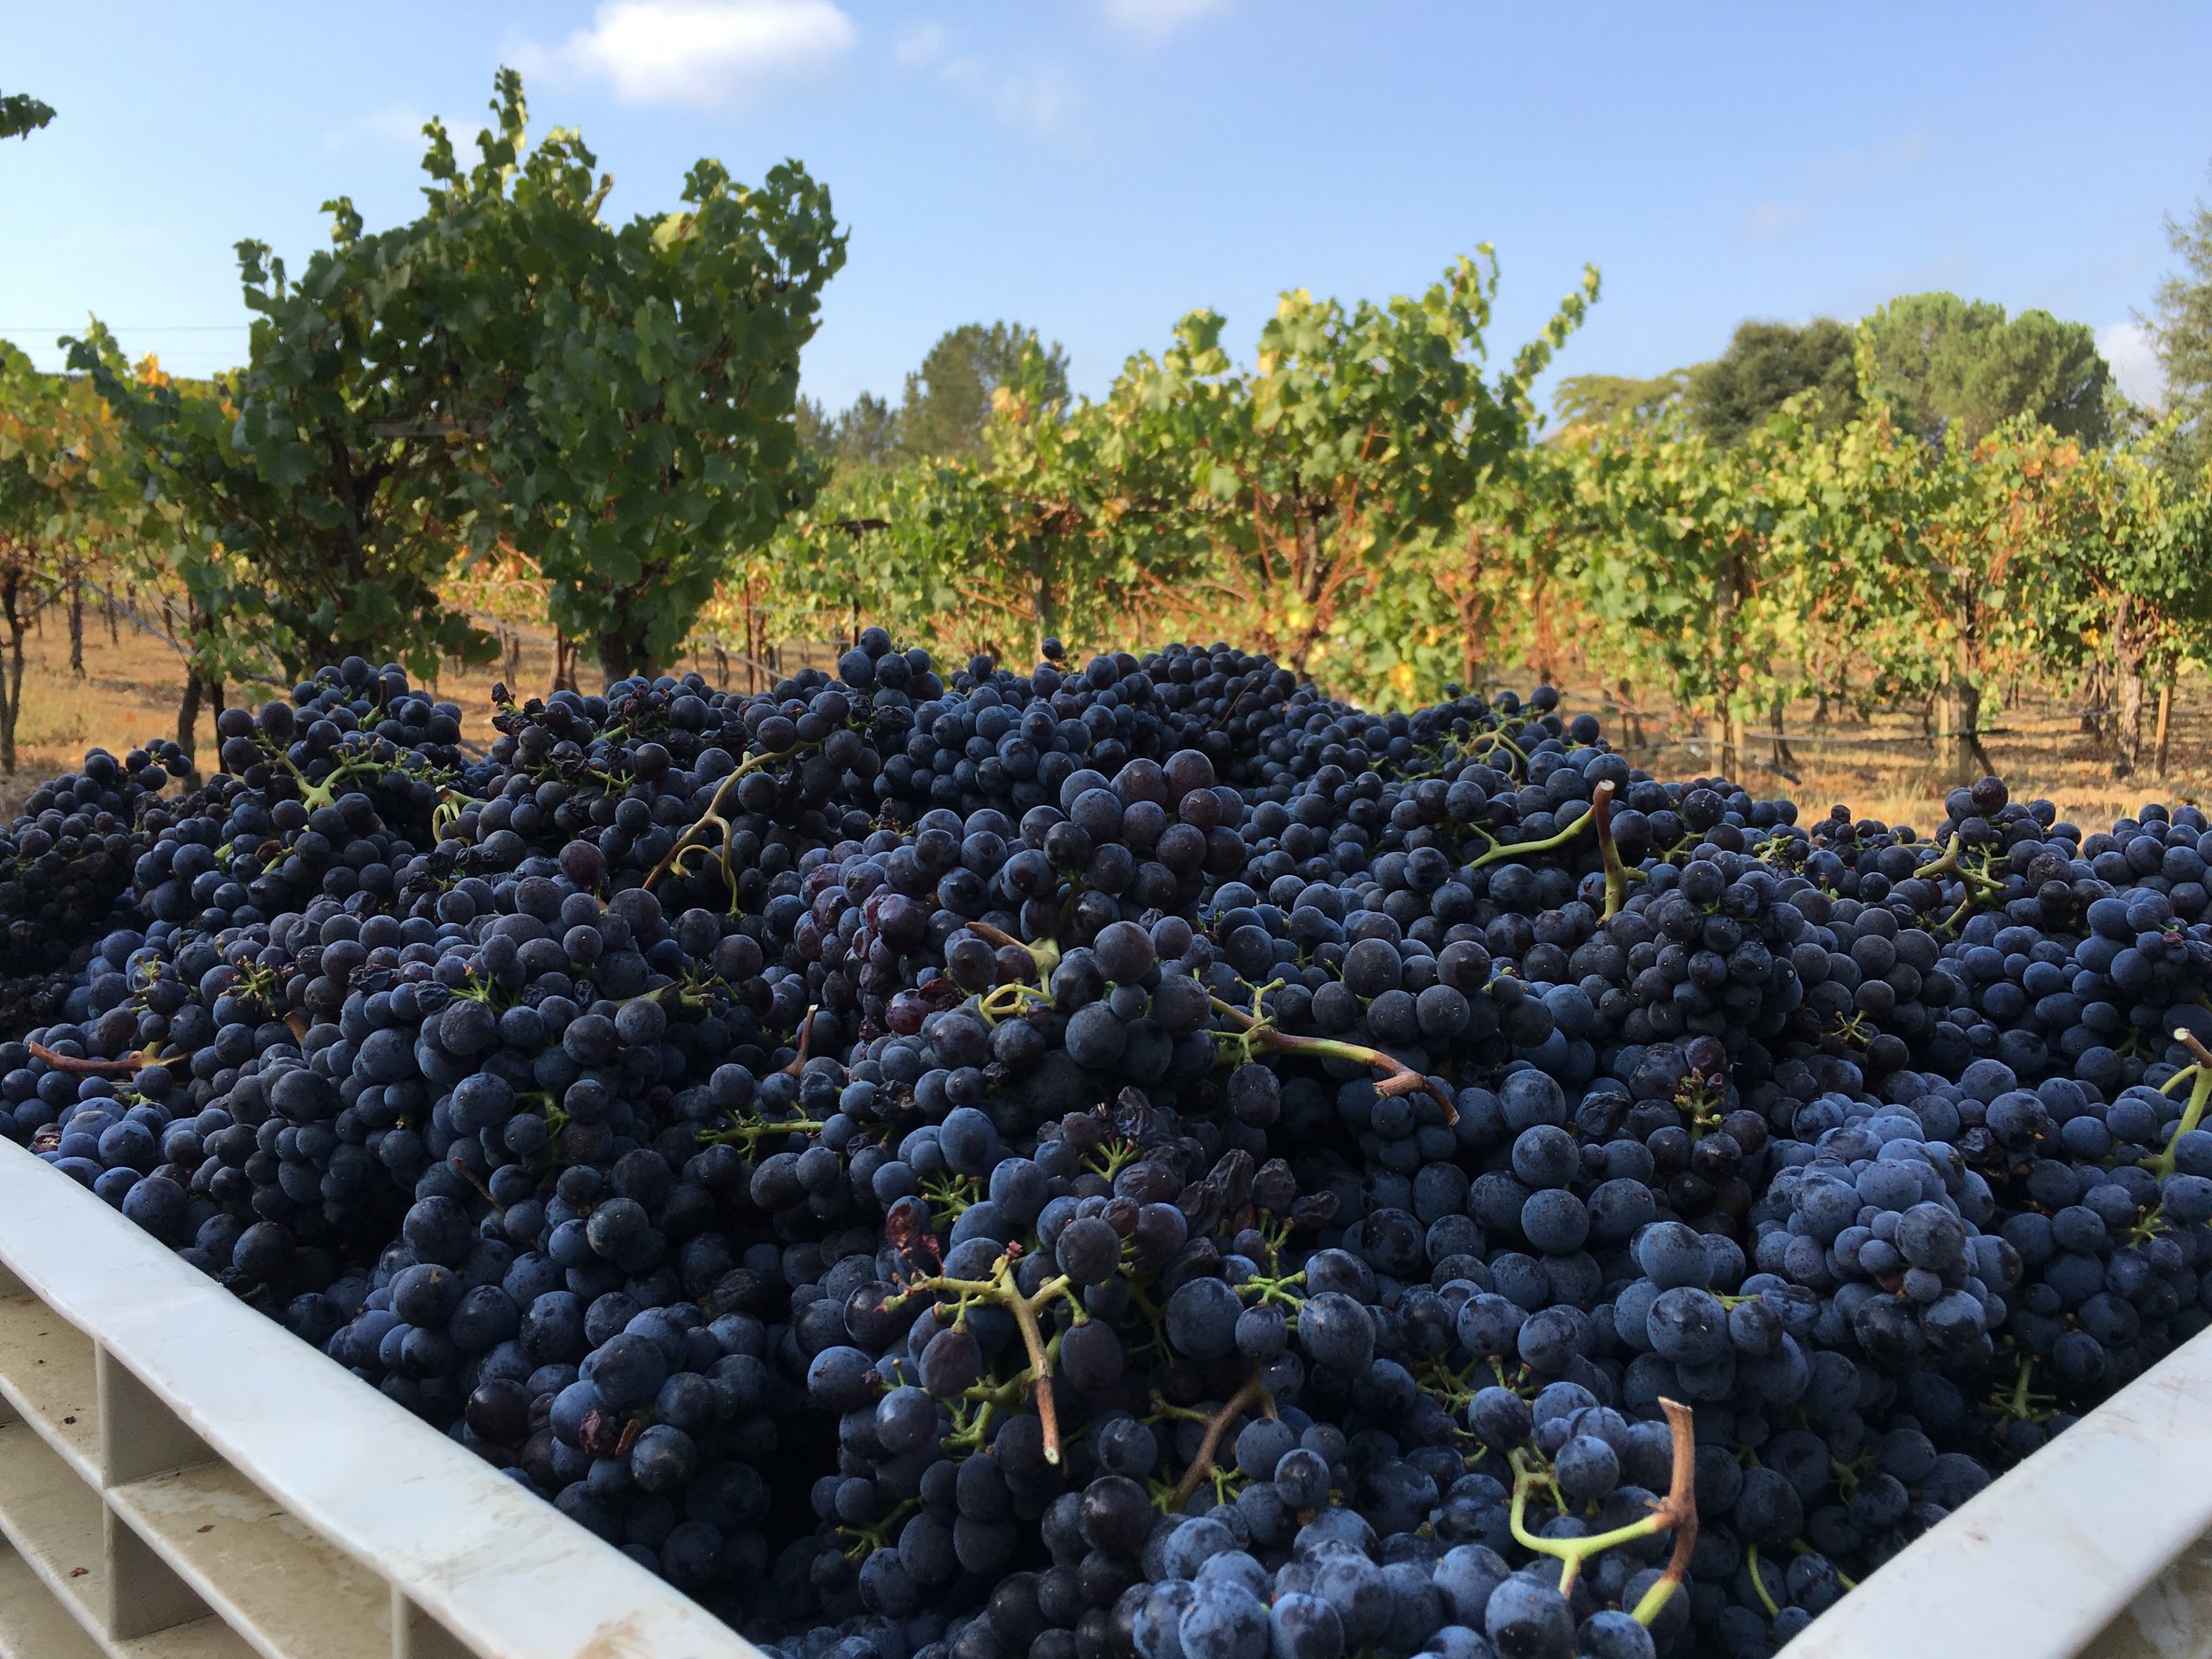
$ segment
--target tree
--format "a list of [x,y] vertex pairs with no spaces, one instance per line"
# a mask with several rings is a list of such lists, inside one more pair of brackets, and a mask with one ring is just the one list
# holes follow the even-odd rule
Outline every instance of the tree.
[[1654,422],[1665,419],[1678,408],[1689,388],[1692,370],[1678,369],[1651,379],[1594,373],[1564,377],[1559,381],[1554,394],[1553,411],[1563,426],[1551,435],[1554,442],[1576,441],[1586,428],[1606,426],[1617,421]]
[[36,609],[56,565],[50,544],[65,513],[65,495],[74,470],[68,437],[64,430],[61,388],[33,368],[27,357],[11,344],[0,342],[0,620],[8,624],[12,657],[0,672],[0,771],[13,773],[22,679],[22,635],[29,617]]
[[1688,370],[1687,406],[1692,426],[1714,442],[1732,446],[1780,410],[1790,398],[1809,391],[1818,394],[1817,423],[1831,427],[1855,413],[1859,403],[1851,329],[1831,319],[1820,318],[1801,327],[1786,322],[1753,319],[1740,323],[1722,357]]
[[1868,317],[1861,325],[1872,349],[1871,395],[1889,403],[1908,428],[1931,442],[1955,430],[1970,447],[2009,418],[2024,415],[2060,434],[2098,445],[2109,438],[2109,372],[2087,325],[2062,321],[2039,309],[2008,319],[2003,307],[1990,301],[1967,302],[1947,291],[1898,297]]
[[2109,661],[2118,694],[2116,772],[2132,775],[2143,764],[2143,718],[2147,686],[2155,678],[2161,687],[2157,771],[2163,772],[2172,680],[2183,657],[2200,651],[2212,627],[2212,592],[2202,580],[2208,552],[2212,552],[2212,498],[2201,480],[2185,487],[2151,459],[2162,447],[2156,434],[2139,453],[2116,449],[2093,453],[2070,472],[2064,544],[2069,556],[2047,573],[2075,590],[2073,605],[2051,632],[2055,649],[2103,654]]
[[456,612],[488,618],[498,650],[501,682],[520,695],[520,658],[525,630],[541,626],[549,612],[545,581],[534,565],[508,544],[503,543],[457,570],[441,584],[441,596]]
[[2171,441],[2172,457],[2182,474],[2193,474],[2212,461],[2212,207],[2200,198],[2186,221],[2168,217],[2165,227],[2169,243],[2183,267],[2162,279],[2147,321],[2165,380],[2167,412],[2177,419]]
[[91,386],[81,379],[38,372],[13,345],[0,341],[0,626],[5,629],[6,662],[0,678],[0,771],[14,772],[27,628],[41,606],[65,595],[71,599],[73,664],[81,673],[81,586],[90,565],[112,557],[112,549],[139,545],[145,515],[112,416]]
[[[1498,274],[1488,246],[1457,260],[1424,294],[1349,307],[1297,290],[1284,294],[1259,336],[1254,366],[1238,369],[1219,342],[1225,319],[1210,311],[1187,315],[1166,353],[1133,358],[1091,419],[1105,428],[1094,452],[1112,456],[1119,501],[1148,510],[1141,534],[1193,566],[1197,579],[1150,588],[1150,603],[1196,634],[1250,639],[1300,673],[1327,670],[1345,689],[1399,685],[1424,672],[1394,629],[1361,627],[1359,611],[1398,566],[1402,550],[1451,531],[1458,511],[1494,469],[1526,449],[1539,425],[1529,387],[1582,319],[1599,288],[1595,268],[1494,380],[1483,364]],[[1440,662],[1456,654],[1448,631],[1423,645]]]
[[85,340],[70,342],[70,365],[99,396],[119,429],[119,442],[150,511],[141,551],[153,576],[182,590],[187,679],[179,714],[178,744],[191,753],[202,700],[211,692],[219,708],[225,682],[241,677],[273,678],[280,666],[306,663],[286,615],[303,603],[314,578],[285,540],[265,541],[255,525],[280,525],[287,489],[260,477],[251,452],[239,442],[239,373],[196,382],[172,379],[150,364],[132,372],[105,328],[96,322]]
[[[1008,657],[1032,652],[1048,636],[1110,649],[1141,608],[1144,596],[1195,574],[1178,558],[1191,544],[1158,526],[1182,505],[1182,496],[1139,498],[1132,492],[1156,484],[1120,441],[1120,428],[1096,405],[1066,410],[1062,371],[1033,339],[993,391],[981,457],[966,460],[910,460],[891,467],[841,467],[809,512],[795,514],[776,537],[762,586],[799,598],[801,637],[853,636],[864,618],[895,618],[905,636],[948,655]],[[749,574],[743,603],[722,603],[727,632],[752,637],[762,603]]]
[[1721,772],[1740,776],[1740,719],[1750,711],[1779,710],[1801,657],[1793,598],[1777,536],[1794,494],[1786,478],[1795,459],[1796,422],[1760,423],[1731,448],[1696,434],[1626,426],[1574,453],[1601,511],[1588,539],[1576,550],[1582,603],[1591,620],[1609,629],[1615,660],[1666,685],[1677,706],[1708,720]]
[[[315,254],[296,282],[263,242],[237,244],[242,288],[253,320],[246,366],[203,390],[128,376],[104,327],[71,344],[71,367],[85,372],[120,419],[150,486],[176,505],[189,534],[211,545],[187,563],[188,580],[226,567],[214,548],[242,559],[259,594],[248,604],[234,588],[194,594],[193,633],[204,637],[227,628],[252,639],[294,677],[348,655],[402,662],[426,676],[441,656],[484,656],[489,641],[442,604],[437,593],[472,509],[451,412],[460,341],[453,319],[489,303],[493,273],[458,273],[419,224],[371,234],[345,197],[328,202],[334,246]],[[206,641],[187,688],[186,731],[204,680],[220,703],[220,670],[240,661]]]
[[1976,444],[1955,434],[1932,444],[1898,425],[1888,404],[1879,404],[1809,449],[1801,470],[1798,535],[1813,556],[1801,562],[1812,592],[1832,617],[1848,618],[1859,657],[1872,668],[1878,692],[1932,698],[1943,771],[1950,782],[1965,783],[1994,768],[1980,739],[1993,689],[2005,675],[2047,660],[2065,629],[2066,584],[2055,579],[2052,565],[2065,553],[2063,491],[2055,481],[2080,464],[2082,445],[2024,417],[2003,423]]
[[413,222],[371,235],[347,199],[332,201],[334,248],[316,255],[296,283],[260,243],[239,245],[247,303],[256,313],[248,367],[207,398],[129,384],[101,337],[73,345],[72,365],[90,371],[135,438],[146,473],[205,540],[247,561],[256,599],[204,610],[204,632],[267,617],[266,643],[292,671],[345,652],[400,659],[426,675],[439,657],[488,655],[491,640],[441,603],[437,586],[465,551],[518,553],[545,578],[553,620],[568,634],[595,640],[610,679],[649,669],[680,641],[731,557],[760,541],[814,483],[795,434],[799,347],[812,332],[820,288],[844,257],[825,193],[795,165],[776,168],[758,192],[734,186],[718,164],[702,160],[687,180],[684,210],[606,227],[598,214],[611,184],[575,133],[557,128],[525,157],[526,113],[519,76],[501,71],[478,165],[464,173],[441,124],[428,125],[426,211]]
[[1036,331],[1004,320],[987,326],[974,322],[949,331],[932,346],[919,368],[907,376],[898,420],[897,446],[909,457],[940,459],[972,458],[981,454],[995,390],[1016,378],[1032,355],[1042,358],[1044,401],[1063,404],[1069,396],[1065,350],[1057,343],[1043,348]]
[[881,466],[899,458],[899,414],[886,400],[864,390],[847,409],[832,418],[818,401],[800,397],[795,412],[799,441],[804,449],[837,465]]
[[[1455,658],[1440,672],[1424,673],[1417,651],[1401,658],[1413,672],[1392,686],[1402,695],[1440,695],[1446,682],[1475,689],[1499,665],[1525,664],[1545,683],[1571,650],[1571,641],[1583,612],[1586,555],[1604,520],[1589,459],[1594,432],[1642,431],[1647,421],[1626,411],[1608,426],[1572,424],[1561,435],[1503,454],[1459,509],[1450,529],[1423,547],[1425,580],[1381,584],[1370,602],[1367,626],[1401,641],[1422,642],[1429,634],[1456,642]],[[1440,601],[1451,608],[1450,627],[1437,628],[1432,618]]]
[[39,100],[24,93],[0,95],[0,139],[28,135],[32,132],[44,127],[55,118],[56,111]]
[[466,480],[480,516],[478,542],[503,535],[544,574],[554,622],[567,634],[595,641],[608,679],[649,672],[681,643],[725,573],[817,488],[817,474],[800,448],[795,418],[800,349],[816,328],[821,289],[846,257],[826,191],[795,163],[774,167],[758,188],[736,185],[718,162],[700,160],[686,179],[682,208],[612,228],[598,217],[611,180],[593,178],[595,159],[574,132],[557,128],[524,158],[527,115],[518,76],[503,69],[493,106],[498,127],[479,136],[481,162],[464,173],[442,127],[431,124],[427,224],[450,250],[444,267],[472,278],[446,434],[482,449]]

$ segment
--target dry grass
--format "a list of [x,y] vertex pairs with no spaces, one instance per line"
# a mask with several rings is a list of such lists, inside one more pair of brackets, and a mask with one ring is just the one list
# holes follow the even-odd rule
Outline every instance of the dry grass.
[[[152,738],[173,735],[184,680],[181,660],[165,643],[128,629],[111,640],[103,618],[88,617],[83,677],[69,671],[66,630],[58,613],[50,613],[29,643],[17,778],[0,781],[0,803],[12,809],[37,780],[70,767],[94,744],[119,751]],[[2050,797],[2064,817],[2093,827],[2152,800],[2212,800],[2212,686],[2200,678],[2185,681],[2176,698],[2168,777],[2121,779],[2110,747],[2083,733],[2065,703],[2032,693],[2001,710],[1986,748],[2018,797]],[[1809,703],[1792,710],[1795,780],[1773,772],[1765,742],[1748,744],[1755,791],[1789,796],[1810,815],[1845,803],[1857,814],[1927,829],[1940,818],[1944,786],[1915,718],[1902,713],[1814,730]],[[464,708],[466,736],[480,745],[490,741],[490,688],[502,672],[496,666],[441,674],[434,689]],[[1666,776],[1694,776],[1714,767],[1713,754],[1692,737],[1632,750],[1636,761]],[[526,640],[516,689],[525,695],[542,692],[551,680],[552,641]],[[1563,692],[1571,708],[1603,707],[1596,695],[1570,685]],[[821,649],[792,648],[786,666],[825,658]],[[1617,715],[1604,717],[1609,736],[1619,743],[1628,733]],[[199,737],[203,749],[211,742],[212,714],[203,710]],[[712,664],[687,664],[711,676]]]
[[[2185,680],[2176,693],[2170,719],[2168,773],[2159,778],[2148,771],[2155,703],[2146,706],[2144,741],[2147,769],[2131,779],[2119,774],[2116,744],[2082,731],[2078,706],[2032,689],[1998,709],[1983,745],[2016,799],[2050,798],[2061,817],[2094,829],[2152,801],[2200,802],[2212,796],[2212,685],[2200,677]],[[1751,790],[1795,800],[1809,816],[1844,803],[1857,816],[1914,826],[1924,833],[1944,817],[1941,803],[1949,787],[1916,714],[1893,713],[1816,727],[1812,703],[1795,706],[1788,715],[1792,757],[1786,772],[1776,767],[1769,741],[1746,741]],[[1694,737],[1630,749],[1633,759],[1662,776],[1694,776],[1717,764],[1711,749]],[[1609,736],[1618,744],[1626,736],[1619,716],[1605,716]],[[1571,687],[1564,695],[1572,708],[1600,706],[1593,697],[1577,697]]]
[[[82,677],[71,672],[65,619],[58,611],[46,613],[27,642],[23,704],[18,725],[19,768],[14,778],[0,779],[0,806],[11,815],[38,781],[73,766],[96,745],[119,754],[142,741],[173,737],[186,678],[181,657],[164,641],[123,625],[113,637],[97,611],[87,615]],[[464,737],[481,747],[492,740],[490,690],[504,672],[497,664],[443,672],[431,683],[434,695],[453,700],[465,711]],[[526,637],[515,687],[519,695],[541,695],[552,682],[554,640]],[[826,662],[821,647],[793,646],[782,655],[787,669]],[[214,713],[204,704],[197,727],[196,750],[211,753]],[[273,694],[267,687],[231,687],[234,701],[242,694],[257,703]],[[710,660],[681,664],[714,676]]]

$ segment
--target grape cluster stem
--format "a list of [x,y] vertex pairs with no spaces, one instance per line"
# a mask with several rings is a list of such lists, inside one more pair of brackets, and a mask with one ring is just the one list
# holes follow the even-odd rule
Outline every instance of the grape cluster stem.
[[1286,1054],[1340,1059],[1368,1066],[1384,1072],[1384,1079],[1375,1085],[1378,1094],[1387,1098],[1425,1090],[1440,1104],[1446,1125],[1457,1123],[1457,1111],[1448,1092],[1434,1079],[1415,1071],[1380,1049],[1336,1040],[1292,1035],[1217,997],[1209,997],[1214,1010],[1234,1024],[1236,1039],[1244,1045]]
[[1686,1576],[1696,1538],[1694,1424],[1689,1407],[1663,1398],[1659,1402],[1671,1431],[1672,1448],[1670,1489],[1666,1496],[1654,1502],[1650,1516],[1612,1531],[1569,1539],[1546,1538],[1530,1532],[1525,1525],[1526,1502],[1535,1486],[1550,1484],[1551,1478],[1538,1460],[1522,1450],[1510,1454],[1515,1477],[1509,1522],[1515,1540],[1527,1548],[1560,1558],[1564,1564],[1559,1586],[1562,1594],[1571,1594],[1586,1559],[1637,1539],[1674,1529],[1673,1547],[1666,1570],[1631,1611],[1639,1623],[1650,1626]]

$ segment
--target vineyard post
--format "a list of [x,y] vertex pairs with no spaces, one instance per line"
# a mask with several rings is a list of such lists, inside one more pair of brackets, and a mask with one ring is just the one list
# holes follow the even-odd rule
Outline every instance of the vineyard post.
[[84,588],[81,561],[73,554],[67,564],[67,614],[70,650],[70,668],[73,677],[81,679],[85,675],[83,655]]

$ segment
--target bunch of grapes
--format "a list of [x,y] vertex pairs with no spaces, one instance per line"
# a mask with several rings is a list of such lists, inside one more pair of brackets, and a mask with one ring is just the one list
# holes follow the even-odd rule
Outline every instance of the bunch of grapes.
[[740,696],[685,675],[498,705],[487,757],[460,748],[458,710],[357,658],[219,725],[220,771],[176,796],[181,754],[92,755],[3,833],[0,1129],[403,1406],[787,1659],[1343,1659],[1363,1653],[1461,1659],[1767,1655],[2009,1465],[2212,1320],[2212,953],[2202,816],[2154,807],[2091,836],[1990,779],[1955,794],[1932,835],[1636,770],[1549,689],[1374,717],[1227,646],[949,670],[870,628],[836,664]]

